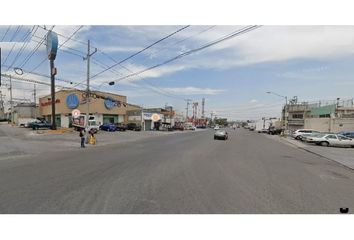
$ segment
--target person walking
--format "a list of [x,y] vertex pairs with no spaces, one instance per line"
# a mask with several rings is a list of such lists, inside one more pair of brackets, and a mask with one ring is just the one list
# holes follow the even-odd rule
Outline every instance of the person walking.
[[84,130],[82,129],[80,129],[80,133],[79,134],[81,141],[81,148],[85,148],[85,137]]

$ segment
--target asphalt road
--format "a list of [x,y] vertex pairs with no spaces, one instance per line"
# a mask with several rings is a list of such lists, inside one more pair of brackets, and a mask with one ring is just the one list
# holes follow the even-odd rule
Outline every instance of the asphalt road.
[[133,143],[122,143],[115,146],[107,146],[63,152],[46,153],[34,158],[22,158],[0,161],[0,213],[184,213],[338,213],[340,207],[348,207],[354,212],[354,172],[329,160],[267,138],[261,134],[241,129],[229,130],[229,141],[213,140],[213,130],[176,134],[141,140]]

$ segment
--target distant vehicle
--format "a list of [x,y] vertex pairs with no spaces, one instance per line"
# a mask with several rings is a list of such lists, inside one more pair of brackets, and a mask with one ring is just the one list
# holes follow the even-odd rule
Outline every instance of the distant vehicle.
[[259,133],[268,133],[268,129],[262,129],[257,132]]
[[229,139],[228,138],[228,132],[227,134],[226,130],[217,130],[214,134],[214,140],[220,139],[225,140]]
[[111,132],[113,132],[117,130],[117,128],[115,124],[111,123],[108,123],[104,124],[100,126],[100,130]]
[[95,116],[89,116],[88,125],[87,127],[86,124],[86,115],[82,115],[84,114],[80,115],[79,116],[72,119],[72,127],[73,125],[74,129],[80,131],[78,130],[84,129],[88,131],[92,130],[95,134],[96,133],[99,131],[100,127],[97,123]]
[[184,131],[184,127],[181,125],[176,125],[172,127],[174,131],[175,130]]
[[214,130],[219,130],[220,129],[219,125],[216,125],[214,128]]
[[27,127],[28,125],[28,123],[37,121],[39,119],[31,118],[18,118],[18,126],[23,127]]
[[306,134],[319,133],[321,132],[311,129],[299,129],[297,130],[292,133],[292,137],[297,140],[300,140],[301,139],[301,135]]
[[192,125],[188,125],[184,128],[187,130],[196,130],[196,127]]
[[31,128],[34,130],[43,129],[48,129],[52,128],[52,124],[48,122],[43,120],[44,121],[35,122],[31,124]]
[[137,131],[141,131],[141,126],[136,124],[137,123],[128,123],[127,126],[127,130]]
[[277,135],[282,134],[280,133],[284,130],[277,128],[276,129],[273,125],[272,127],[269,127],[268,132],[268,134],[273,135]]
[[342,131],[337,134],[342,135],[353,139],[354,137],[354,131]]
[[40,123],[40,122],[45,120],[43,119],[44,120],[37,119],[33,119],[35,120],[30,121],[26,123],[25,122],[25,127],[28,128],[32,128],[33,124],[36,123]]
[[205,129],[207,127],[204,125],[197,125],[196,128]]
[[116,130],[119,131],[126,131],[127,129],[127,125],[121,123],[117,123],[116,126]]
[[254,126],[250,126],[249,129],[251,131],[253,131],[257,128]]
[[350,138],[346,137],[342,135],[334,134],[325,134],[317,137],[313,137],[308,139],[308,141],[314,142],[315,144],[323,146],[330,146],[349,147],[354,147],[354,140]]

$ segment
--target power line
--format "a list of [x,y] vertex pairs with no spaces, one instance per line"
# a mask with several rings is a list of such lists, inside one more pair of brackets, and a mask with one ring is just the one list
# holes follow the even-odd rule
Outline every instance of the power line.
[[[148,57],[152,57],[157,55],[159,53],[166,51],[168,48],[176,45],[186,41],[194,37],[202,34],[216,27],[216,25],[212,25],[214,26],[210,26],[205,29],[202,30],[183,39],[177,41],[164,47],[153,52],[148,56],[145,57],[145,60]],[[136,62],[138,61],[133,61],[131,62],[132,64]],[[145,63],[147,61],[145,61],[141,63]]]
[[11,24],[10,27],[9,25],[5,33],[0,42],[2,42],[5,38],[7,34],[11,28]]
[[[7,71],[14,65],[17,60],[24,50],[24,48],[28,45],[29,41],[26,42],[27,39],[34,30],[35,26],[33,26],[31,30],[30,30],[26,33],[25,34],[22,41],[25,42],[22,45],[22,46],[17,54],[11,64],[8,68]],[[36,30],[37,31],[38,27]]]
[[97,73],[90,78],[92,79],[114,67],[130,59],[143,52],[157,44],[174,35],[181,31],[182,31],[187,28],[191,26],[190,25],[186,25],[188,26],[183,27],[172,33],[162,38],[146,47],[139,51],[133,54],[117,63],[104,70],[100,71],[102,72]]
[[206,44],[198,48],[187,51],[172,58],[163,62],[147,68],[137,72],[127,75],[116,80],[113,82],[117,82],[140,74],[153,69],[157,68],[174,61],[178,59],[182,58],[196,52],[200,51],[204,49],[215,45],[232,38],[248,32],[254,30],[261,26],[254,25],[252,26],[246,27],[242,29],[236,31],[218,39],[212,42]]
[[[83,28],[83,25],[81,25],[78,29],[74,31],[68,39],[61,44],[59,45],[58,49],[59,49],[65,44],[79,31]],[[32,69],[29,73],[31,73],[40,67],[47,59],[47,57],[45,57],[37,66]]]
[[[21,25],[19,26],[18,26],[15,32],[12,36],[10,40],[10,42],[12,42],[18,33],[19,31],[22,27],[22,25]],[[15,42],[12,47],[10,51],[7,55],[4,61],[4,65],[5,64],[8,58],[12,52],[14,47],[16,46],[17,42]]]
[[[42,39],[34,48],[27,56],[20,66],[20,68],[23,68],[34,54],[45,41],[45,38],[42,38]],[[54,29],[55,26],[53,25],[51,28],[51,30]]]

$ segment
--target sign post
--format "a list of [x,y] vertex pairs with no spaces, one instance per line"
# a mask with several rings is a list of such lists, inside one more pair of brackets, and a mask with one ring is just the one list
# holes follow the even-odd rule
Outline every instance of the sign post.
[[55,110],[55,76],[57,72],[57,70],[54,65],[54,61],[56,57],[58,46],[58,37],[56,33],[51,31],[48,31],[47,36],[47,52],[48,58],[50,61],[50,66],[51,86],[51,93],[52,117],[52,130],[56,130]]

